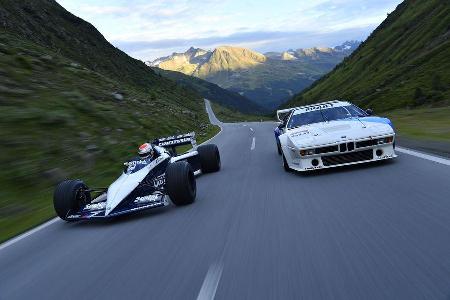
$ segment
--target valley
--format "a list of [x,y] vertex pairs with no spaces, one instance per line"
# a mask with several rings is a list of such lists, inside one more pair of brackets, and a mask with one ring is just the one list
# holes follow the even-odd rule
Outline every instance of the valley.
[[263,54],[244,48],[229,46],[222,46],[212,50],[205,50],[192,47],[183,53],[174,53],[170,56],[159,58],[146,64],[161,69],[175,71],[203,79],[216,84],[225,89],[238,93],[264,108],[266,112],[274,109],[291,98],[295,94],[309,86],[315,81],[332,69],[347,56],[358,47],[359,41],[349,41],[333,48],[319,47],[304,49],[289,50],[282,52],[270,52]]

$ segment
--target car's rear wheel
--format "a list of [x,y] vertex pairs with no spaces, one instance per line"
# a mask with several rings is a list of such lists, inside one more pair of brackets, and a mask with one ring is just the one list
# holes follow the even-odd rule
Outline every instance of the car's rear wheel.
[[79,180],[65,180],[57,185],[54,192],[53,202],[55,211],[60,218],[66,221],[71,221],[67,218],[70,213],[74,213],[81,209],[82,207],[91,202],[91,196],[88,188],[83,181]]
[[208,144],[206,145],[198,146],[197,151],[199,155],[199,156],[201,167],[201,169],[203,173],[207,173],[216,172],[220,170],[221,166],[220,154],[218,148],[215,144]]
[[196,180],[190,165],[185,161],[179,161],[168,165],[166,172],[166,189],[169,196],[173,203],[178,206],[190,204],[194,202],[196,197]]

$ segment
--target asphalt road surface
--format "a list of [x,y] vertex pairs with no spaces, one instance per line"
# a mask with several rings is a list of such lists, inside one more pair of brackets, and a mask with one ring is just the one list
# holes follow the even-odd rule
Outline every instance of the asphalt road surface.
[[199,177],[197,199],[193,205],[182,207],[173,206],[106,221],[69,223],[58,221],[0,250],[0,299],[286,299],[450,299],[450,166],[401,153],[395,161],[341,168],[302,175],[284,172],[273,138],[274,123],[247,123],[243,124],[222,124],[223,131],[212,141],[219,146],[222,159],[222,171]]

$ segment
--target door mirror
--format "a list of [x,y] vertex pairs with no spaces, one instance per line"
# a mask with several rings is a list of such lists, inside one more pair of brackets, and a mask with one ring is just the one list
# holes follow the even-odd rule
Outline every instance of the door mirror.
[[368,113],[366,114],[370,116],[373,115],[373,110],[369,108],[370,109],[368,109],[364,112]]

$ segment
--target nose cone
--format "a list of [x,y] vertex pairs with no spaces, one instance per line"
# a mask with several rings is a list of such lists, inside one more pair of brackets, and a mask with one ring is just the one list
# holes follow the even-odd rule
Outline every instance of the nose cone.
[[105,212],[105,216],[109,215],[121,202],[123,200],[134,190],[147,175],[150,169],[150,166],[147,166],[142,169],[136,172],[131,174],[127,174],[123,173],[118,179],[109,186],[107,193],[107,199]]

